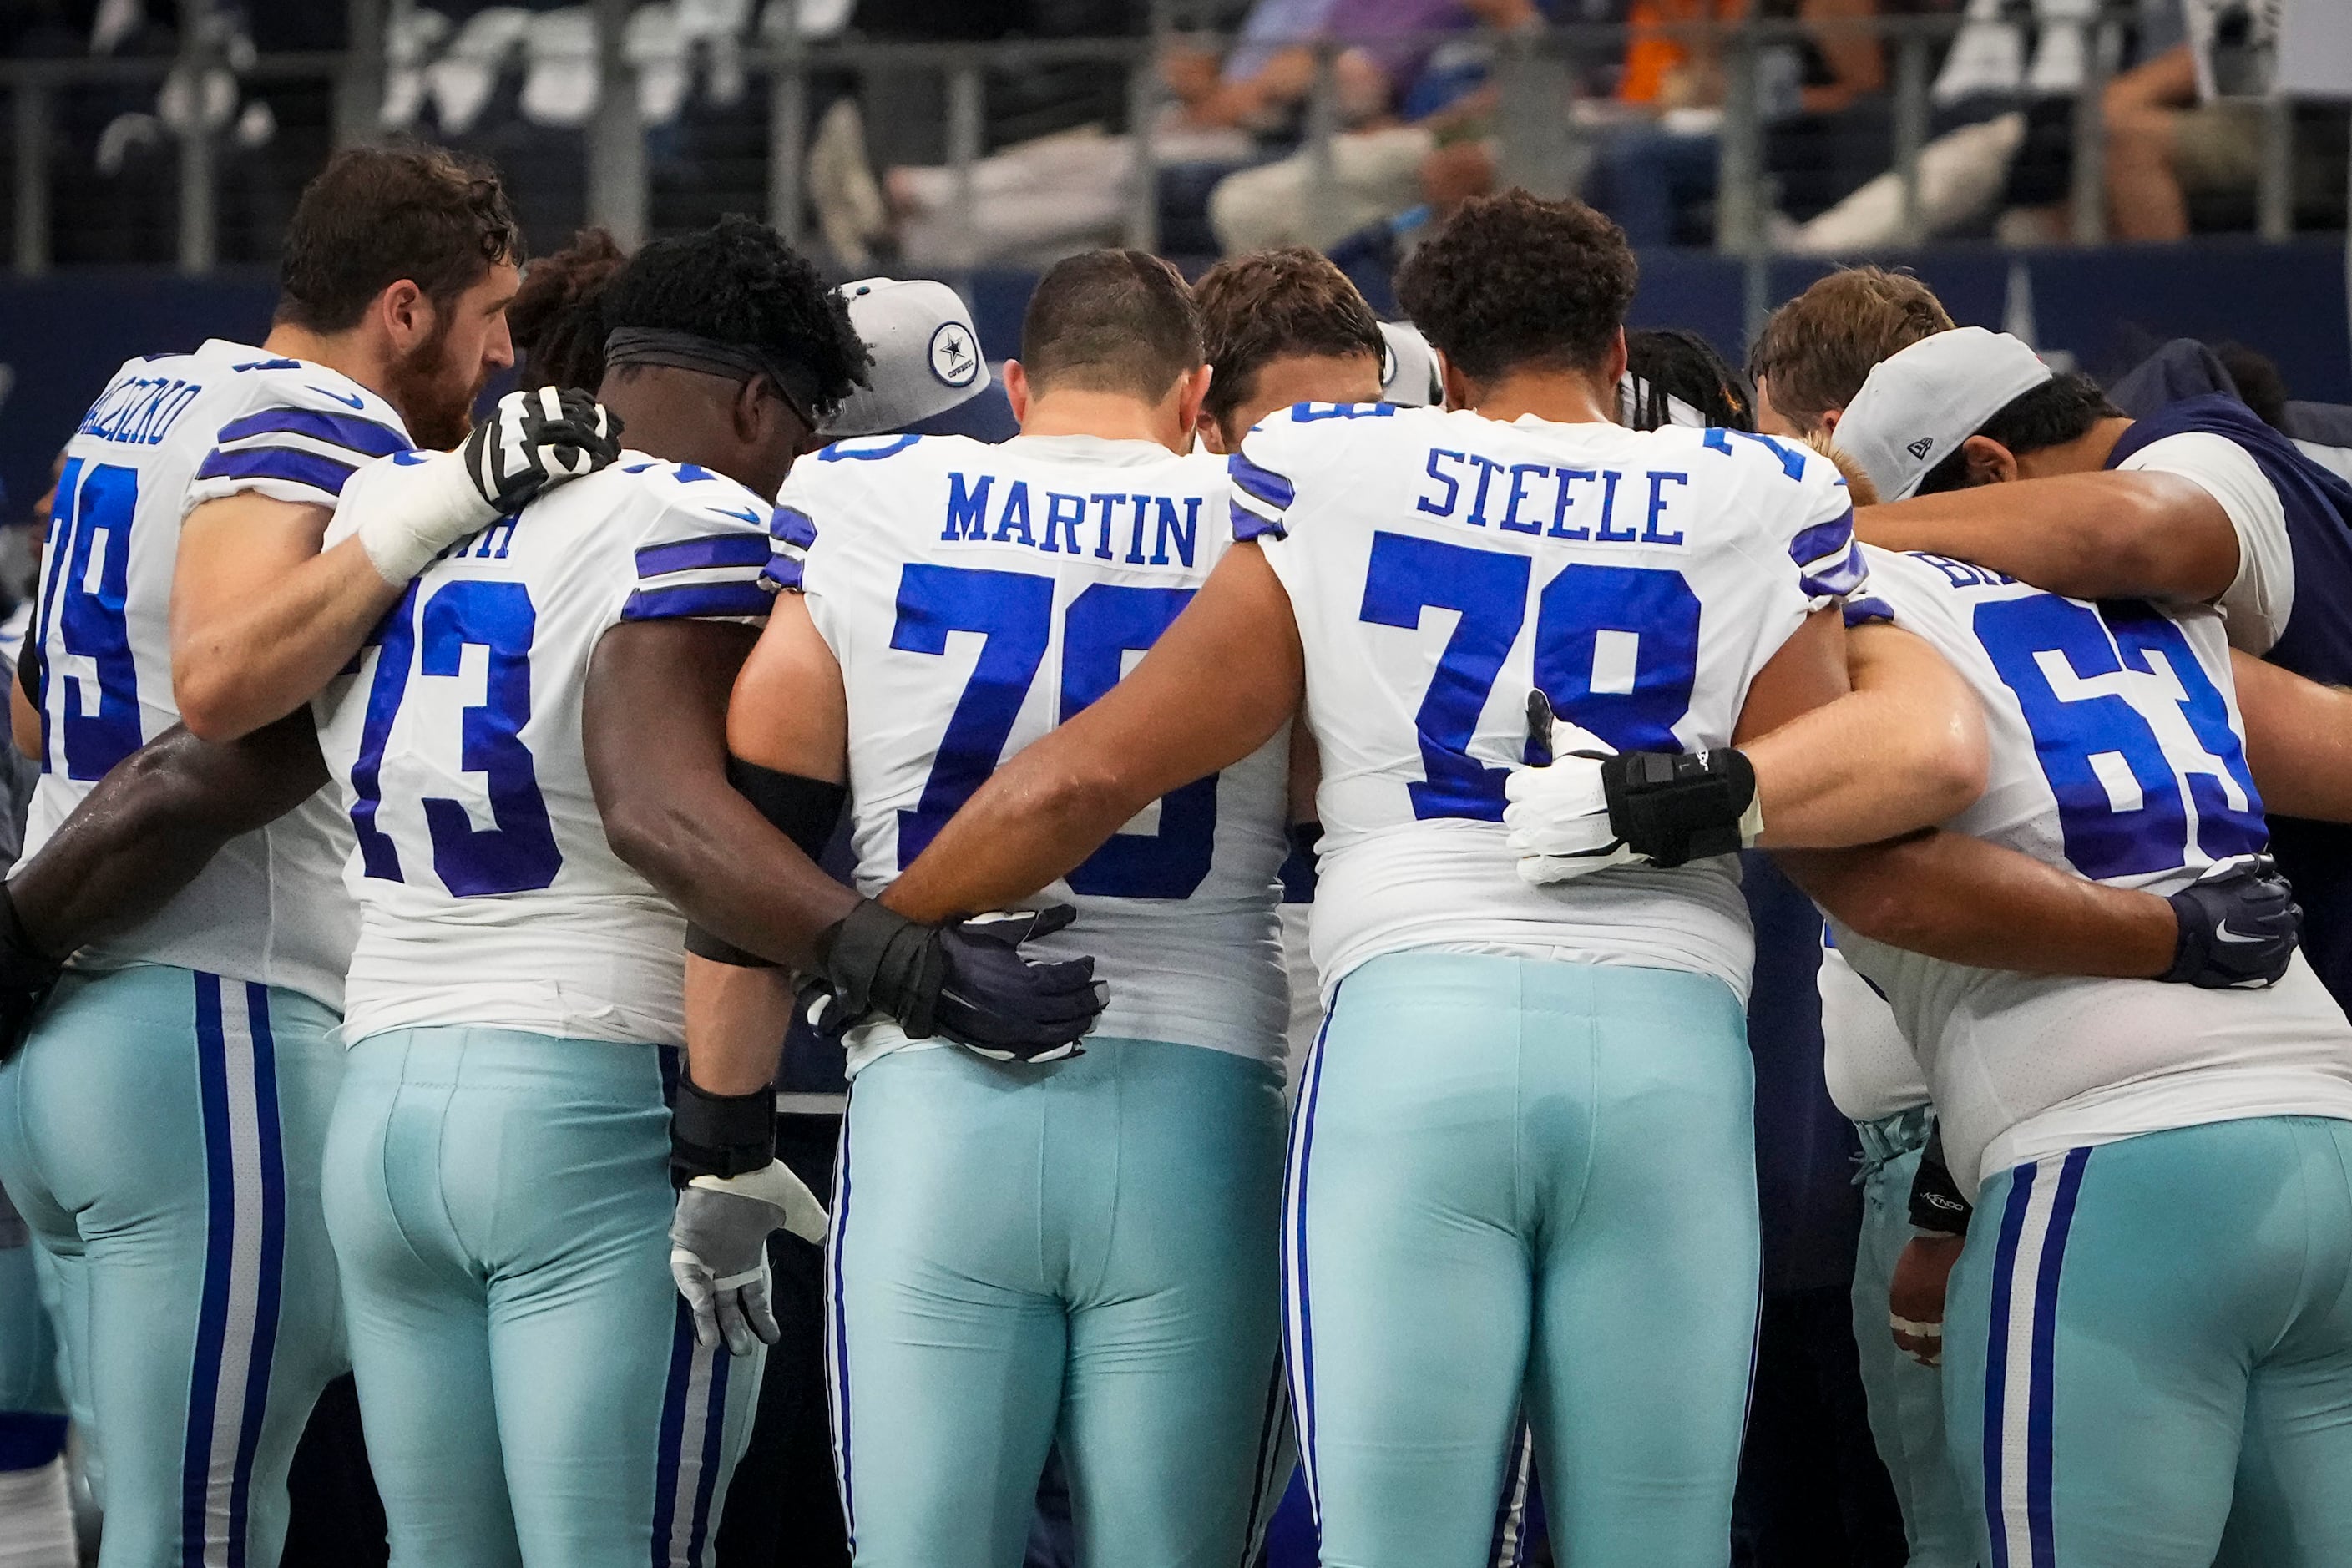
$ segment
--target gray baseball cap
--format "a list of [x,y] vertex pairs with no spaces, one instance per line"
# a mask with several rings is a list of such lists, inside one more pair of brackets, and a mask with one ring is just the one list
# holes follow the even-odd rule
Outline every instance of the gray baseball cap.
[[1906,347],[1874,367],[1835,426],[1832,439],[1869,475],[1885,500],[1912,497],[1925,476],[2015,398],[2053,379],[2053,374],[2028,344],[2013,336],[1969,325],[1937,333]]
[[874,357],[867,387],[853,391],[821,432],[827,440],[893,433],[934,417],[973,398],[991,384],[991,374],[967,306],[952,288],[935,280],[874,278],[844,284],[838,291],[847,303],[852,323]]

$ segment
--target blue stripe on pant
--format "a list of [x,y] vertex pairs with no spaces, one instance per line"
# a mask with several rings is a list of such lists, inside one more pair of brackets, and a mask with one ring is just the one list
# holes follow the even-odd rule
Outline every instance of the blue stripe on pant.
[[473,1028],[423,1028],[376,1034],[356,1044],[329,1138],[328,1218],[345,1283],[363,1423],[400,1568],[546,1565],[572,1568],[704,1568],[730,1473],[746,1441],[763,1358],[698,1348],[668,1271],[669,1179],[664,1053],[657,1047]]
[[343,1367],[339,1304],[317,1188],[327,1113],[342,1065],[332,1013],[310,997],[184,969],[139,964],[121,971],[67,976],[20,1058],[0,1071],[0,1172],[42,1244],[79,1274],[63,1329],[103,1455],[107,1568],[262,1568],[276,1562],[286,1526],[285,1473],[319,1390]]
[[1279,1362],[1276,1247],[1282,1129],[1279,1075],[1265,1062],[1170,1042],[1097,1037],[1080,1058],[1040,1067],[994,1063],[949,1047],[899,1050],[862,1068],[851,1093],[834,1195],[828,1311],[836,1458],[859,1568],[1014,1568],[1020,1562],[1047,1450],[1057,1446],[1069,1483],[1078,1560],[1126,1568],[1245,1568],[1288,1468],[1279,1400],[1269,1401]]
[[1981,1505],[1979,1545],[1993,1568],[2313,1568],[2352,1563],[2352,1122],[2318,1118],[2256,1118],[2152,1133],[2053,1154],[1995,1175],[1979,1194],[1979,1220],[1952,1279],[1947,1321],[1946,1391],[1951,1448]]
[[1306,1069],[1290,1145],[1285,1280],[1292,1378],[1326,1568],[1473,1568],[1496,1548],[1496,1505],[1516,1458],[1521,1409],[1532,1429],[1552,1538],[1565,1561],[1610,1568],[1718,1568],[1724,1559],[1757,1317],[1758,1260],[1751,1077],[1741,1007],[1721,982],[1684,972],[1416,952],[1372,960],[1348,977]]

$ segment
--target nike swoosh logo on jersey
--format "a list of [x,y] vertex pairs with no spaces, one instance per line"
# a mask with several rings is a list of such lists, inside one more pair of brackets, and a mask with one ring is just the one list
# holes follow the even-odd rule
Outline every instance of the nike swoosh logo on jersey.
[[764,530],[769,526],[769,520],[748,508],[732,509],[715,509],[719,514],[741,520],[758,528]]
[[365,406],[364,399],[358,395],[339,393],[311,385],[309,389],[345,404],[356,410],[363,410]]

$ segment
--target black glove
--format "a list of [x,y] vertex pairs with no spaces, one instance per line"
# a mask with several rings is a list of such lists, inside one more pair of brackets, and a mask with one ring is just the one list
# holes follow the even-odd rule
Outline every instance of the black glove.
[[466,472],[484,502],[503,515],[517,512],[555,480],[585,475],[617,459],[622,423],[584,390],[544,387],[508,394],[469,437],[464,451]]
[[2286,971],[2296,947],[2302,913],[2291,887],[2266,856],[2235,861],[2212,868],[2193,884],[2168,897],[2179,926],[2173,963],[2158,979],[2206,988],[2260,988],[2273,985]]
[[37,949],[25,930],[6,884],[0,881],[0,1063],[12,1058],[22,1047],[32,1025],[61,972],[62,965]]
[[1076,917],[1071,906],[961,919],[935,928],[912,921],[868,900],[821,935],[816,945],[825,970],[800,992],[803,1013],[821,1032],[837,1036],[872,1011],[895,1018],[913,1039],[940,1036],[993,1059],[1039,1062],[1073,1055],[1107,1000],[1105,988],[1093,980],[1093,959],[1033,963],[1019,952],[1024,942],[1064,929]]

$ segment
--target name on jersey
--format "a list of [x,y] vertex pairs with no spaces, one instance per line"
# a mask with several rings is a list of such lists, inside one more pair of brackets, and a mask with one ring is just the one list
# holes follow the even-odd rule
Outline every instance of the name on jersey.
[[1016,542],[1045,552],[1083,554],[1135,564],[1194,566],[1203,497],[1114,492],[1071,493],[1040,489],[1034,497],[1027,480],[1015,479],[998,490],[999,475],[949,473],[942,542]]
[[1959,589],[1980,586],[2004,586],[2013,584],[2018,579],[1974,563],[1921,552],[1908,552],[1914,558],[1937,570],[1953,588]]
[[1417,497],[1418,511],[1438,519],[1458,519],[1473,526],[1557,539],[1681,546],[1683,532],[1667,525],[1675,489],[1688,487],[1688,473],[1654,470],[1632,474],[1611,468],[1555,468],[1542,463],[1507,463],[1468,451],[1432,448],[1423,470],[1437,487]]
[[129,379],[110,388],[90,409],[78,428],[78,433],[127,444],[158,444],[164,439],[173,423],[202,391],[202,384],[171,377]]

